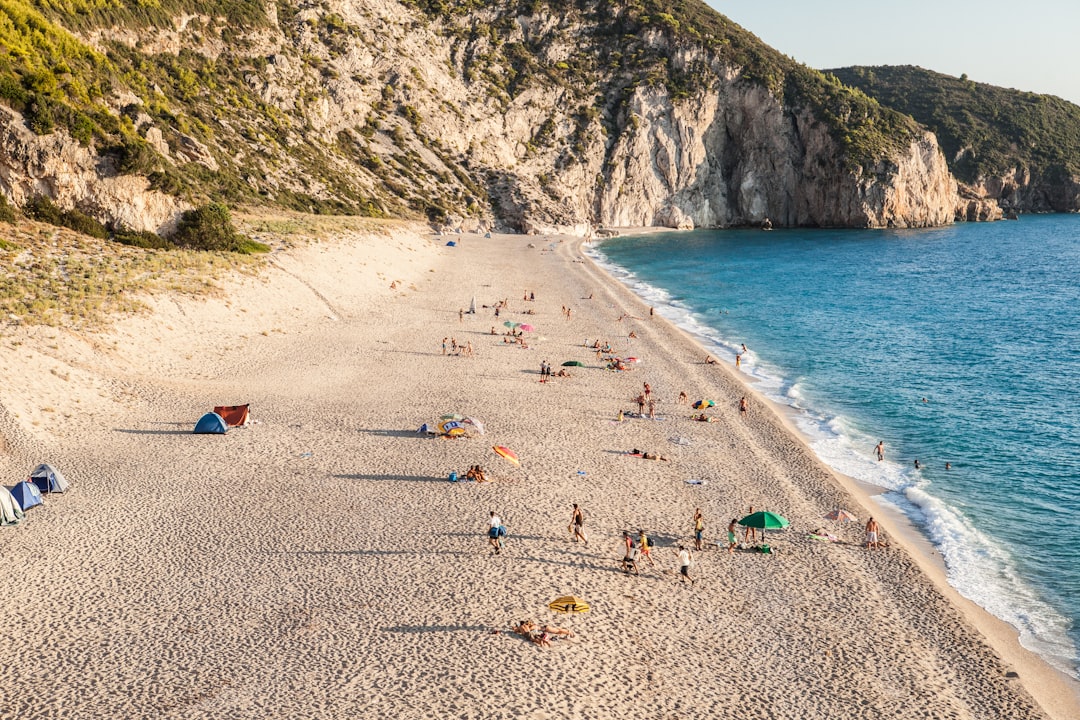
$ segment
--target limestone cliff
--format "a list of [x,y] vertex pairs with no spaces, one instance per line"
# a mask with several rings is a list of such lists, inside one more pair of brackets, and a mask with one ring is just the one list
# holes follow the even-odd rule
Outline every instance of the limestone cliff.
[[911,121],[781,55],[695,0],[677,3],[678,12],[654,0],[466,3],[450,6],[431,0],[327,0],[318,5],[246,4],[251,19],[224,18],[199,1],[174,16],[156,15],[156,26],[128,28],[103,11],[80,21],[78,37],[116,70],[138,68],[138,74],[114,72],[98,113],[119,118],[120,150],[96,138],[75,143],[64,125],[36,137],[6,113],[0,183],[17,205],[35,192],[136,229],[161,229],[184,207],[209,199],[237,203],[268,203],[319,211],[418,216],[447,225],[472,217],[477,228],[496,223],[518,230],[587,233],[600,224],[682,227],[755,225],[769,218],[775,226],[919,227],[951,222],[960,200],[935,138]]

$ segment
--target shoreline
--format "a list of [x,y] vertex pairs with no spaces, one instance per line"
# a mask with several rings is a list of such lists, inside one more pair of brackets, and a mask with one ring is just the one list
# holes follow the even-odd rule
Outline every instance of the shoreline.
[[[920,527],[906,514],[891,503],[876,502],[873,498],[890,493],[890,489],[854,478],[831,467],[811,450],[811,439],[796,423],[797,409],[767,397],[756,391],[757,378],[734,371],[725,363],[721,363],[726,373],[761,402],[768,405],[791,434],[802,442],[806,448],[843,488],[854,496],[863,511],[869,513],[871,509],[887,531],[917,560],[923,571],[946,596],[1010,663],[1032,667],[1035,671],[1036,696],[1048,711],[1057,705],[1057,698],[1063,695],[1072,695],[1071,701],[1062,703],[1054,711],[1055,717],[1070,718],[1080,704],[1080,681],[1052,665],[1037,653],[1021,645],[1017,628],[995,616],[977,603],[963,596],[948,582],[944,559]],[[620,235],[580,241],[596,247],[615,237],[630,237],[685,232],[666,228],[611,228],[619,231]],[[705,354],[711,352],[703,345],[708,339],[680,327],[662,316]],[[637,299],[642,308],[649,309],[648,301],[635,293],[633,289],[609,273],[611,281],[619,284]],[[608,271],[586,253],[582,254],[602,272]]]
[[[275,252],[258,278],[237,278],[222,301],[153,296],[150,314],[120,318],[109,330],[83,336],[58,329],[21,330],[0,344],[0,358],[14,380],[0,389],[0,469],[11,479],[45,458],[65,472],[73,490],[32,511],[25,525],[0,530],[0,561],[28,570],[0,601],[0,609],[25,635],[0,651],[0,678],[21,717],[78,708],[84,715],[169,718],[298,716],[353,717],[550,717],[839,716],[1064,718],[1076,716],[1076,694],[1038,683],[1033,658],[999,651],[899,541],[888,551],[869,553],[855,545],[862,533],[838,532],[851,543],[823,544],[807,537],[825,509],[861,496],[822,464],[773,407],[753,393],[750,414],[741,417],[734,402],[748,387],[728,369],[704,365],[694,338],[667,320],[650,321],[641,299],[580,253],[581,239],[461,235],[457,244],[402,228],[385,234],[345,234]],[[717,551],[728,518],[752,504],[781,511],[793,526],[768,536],[777,554]],[[193,421],[214,405],[250,402],[256,424],[218,436],[191,435]],[[640,577],[619,572],[621,531],[641,527],[656,538],[655,567],[642,561]],[[479,417],[488,428],[483,438],[439,439],[415,432],[449,411]],[[569,627],[578,637],[540,649],[508,632],[512,623],[528,617]],[[674,548],[690,540],[695,507],[706,513],[708,549],[695,555],[693,587],[679,578]],[[629,373],[606,370],[584,343],[604,337],[641,358]],[[656,389],[661,420],[616,419],[645,381]],[[675,398],[680,390],[717,398],[714,423],[694,423]],[[510,526],[505,551],[493,556],[483,532],[492,509]],[[585,508],[589,546],[572,543],[565,532],[572,501]],[[593,609],[568,618],[547,609],[552,599],[568,593],[584,597]],[[542,360],[584,362],[550,384],[538,383]],[[503,320],[535,324],[526,348],[505,342]],[[446,476],[482,462],[493,482],[449,484]],[[474,356],[442,354],[443,335],[472,344]],[[664,453],[669,462],[651,462],[626,455],[633,446]],[[491,453],[497,443],[518,453],[520,468]],[[39,683],[45,673],[62,674],[65,684]],[[497,320],[491,306],[503,298],[511,302]],[[638,306],[643,319],[617,320]],[[478,315],[462,313],[475,295]]]

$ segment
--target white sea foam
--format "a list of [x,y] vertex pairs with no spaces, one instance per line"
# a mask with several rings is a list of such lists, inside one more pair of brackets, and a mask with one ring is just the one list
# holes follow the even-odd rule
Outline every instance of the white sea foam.
[[[806,392],[803,380],[786,378],[783,372],[755,354],[745,354],[740,369],[755,381],[755,388],[767,398],[792,408],[795,424],[819,458],[837,472],[888,491],[875,499],[898,510],[926,535],[944,559],[949,582],[958,592],[1017,629],[1023,646],[1039,654],[1057,669],[1079,679],[1077,649],[1069,638],[1070,621],[1039,597],[1038,593],[1023,580],[1010,553],[973,526],[960,511],[933,495],[929,484],[916,469],[887,460],[878,462],[873,452],[878,440],[862,431],[847,418],[820,412]],[[635,274],[614,264],[596,248],[588,248],[588,254],[610,274],[651,305],[661,315],[695,337],[717,360],[733,362],[742,346],[723,338],[719,332],[702,321],[685,303],[674,299],[670,293],[640,280]]]

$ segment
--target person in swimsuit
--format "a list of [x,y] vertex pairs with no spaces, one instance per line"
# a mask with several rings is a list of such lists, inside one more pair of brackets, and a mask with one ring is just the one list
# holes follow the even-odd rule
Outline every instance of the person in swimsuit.
[[728,539],[728,553],[732,555],[737,544],[736,533],[737,519],[732,518],[727,529]]
[[868,521],[865,529],[866,537],[866,545],[867,549],[880,548],[879,533],[879,529],[877,523],[872,516]]
[[587,536],[583,528],[584,522],[584,517],[583,512],[576,503],[573,506],[573,511],[570,526],[569,524],[568,529],[572,535],[572,540],[576,543],[579,537],[587,547]]
[[699,507],[697,508],[693,517],[695,537],[695,548],[700,551],[702,550],[704,527],[703,515]]
[[496,514],[493,510],[490,512],[488,536],[489,538],[489,543],[493,548],[494,554],[499,554],[501,551],[501,544],[499,530],[502,525],[501,519]]
[[625,553],[622,562],[622,568],[625,573],[640,574],[636,563],[640,552],[629,532],[623,531],[623,538],[625,549]]

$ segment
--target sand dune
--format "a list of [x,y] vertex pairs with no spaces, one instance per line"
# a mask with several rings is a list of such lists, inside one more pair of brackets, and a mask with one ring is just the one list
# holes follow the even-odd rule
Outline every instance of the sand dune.
[[[33,511],[22,526],[0,529],[0,558],[10,577],[0,602],[10,635],[0,650],[0,717],[23,718],[501,718],[1078,718],[1076,691],[941,583],[886,518],[887,551],[863,550],[860,527],[835,527],[845,543],[822,543],[809,537],[830,508],[846,507],[865,519],[867,497],[825,469],[773,409],[740,382],[731,368],[702,363],[704,352],[582,257],[576,240],[464,236],[455,248],[403,228],[392,236],[353,235],[275,253],[262,277],[242,279],[223,301],[151,298],[152,314],[121,319],[106,333],[77,337],[52,329],[23,329],[4,334],[0,469],[10,485],[43,459],[63,469],[74,488]],[[674,548],[692,542],[692,514],[701,507],[711,544],[751,505],[787,516],[790,528],[768,534],[776,554],[696,552],[693,588],[680,582]],[[257,423],[217,437],[190,434],[196,419],[214,405],[250,402]],[[621,531],[642,527],[659,542],[639,577],[620,572]],[[482,438],[441,439],[414,432],[450,411],[479,417],[488,429]],[[508,631],[523,617],[564,625],[578,636],[540,649]],[[586,343],[599,338],[640,359],[629,372],[606,371]],[[654,389],[658,419],[615,420],[620,409],[630,410],[645,381]],[[503,516],[510,532],[503,554],[492,556],[483,532],[491,509]],[[566,618],[547,610],[549,600],[569,592],[589,600],[591,612]],[[678,392],[717,400],[712,423],[692,422]],[[572,542],[567,527],[574,501],[587,512],[588,546]],[[535,324],[526,349],[503,342],[506,319]],[[539,365],[581,360],[568,377],[540,384]],[[444,478],[479,462],[494,481],[451,484]],[[442,355],[442,337],[473,344],[473,357]],[[518,452],[520,469],[490,451],[497,442]],[[665,454],[668,463],[629,457],[632,447]],[[495,319],[492,305],[505,298],[510,308]],[[737,400],[749,394],[751,411],[741,416]],[[479,313],[459,317],[475,295]]]

